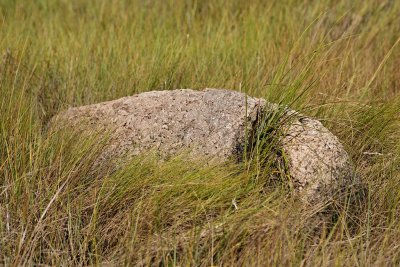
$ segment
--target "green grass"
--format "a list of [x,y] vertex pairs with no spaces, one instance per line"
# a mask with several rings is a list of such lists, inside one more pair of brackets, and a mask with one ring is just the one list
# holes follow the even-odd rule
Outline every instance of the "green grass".
[[[400,43],[400,3],[396,1],[349,1],[265,1],[259,0],[215,1],[26,1],[0,0],[0,188],[0,265],[143,265],[192,266],[231,265],[387,266],[400,265],[400,206]],[[313,215],[325,207],[304,207],[291,192],[284,170],[273,162],[273,147],[264,144],[243,164],[213,165],[202,159],[189,164],[181,156],[162,163],[149,155],[134,159],[116,172],[90,168],[103,145],[94,138],[82,138],[71,133],[49,133],[46,126],[52,116],[67,107],[99,102],[150,90],[206,87],[227,88],[246,92],[250,95],[285,104],[319,119],[340,138],[354,162],[357,173],[369,192],[358,207],[336,207],[336,216],[330,225],[320,225]]]

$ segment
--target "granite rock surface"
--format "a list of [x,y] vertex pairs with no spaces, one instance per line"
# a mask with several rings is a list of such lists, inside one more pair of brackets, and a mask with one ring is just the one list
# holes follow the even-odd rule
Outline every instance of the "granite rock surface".
[[[90,131],[94,130],[109,134],[110,138],[98,161],[101,162],[123,157],[131,157],[152,149],[165,158],[186,151],[191,157],[198,158],[205,157],[223,161],[231,160],[240,161],[257,128],[259,122],[263,116],[278,109],[278,105],[269,103],[262,99],[247,96],[239,92],[221,89],[207,89],[200,91],[187,89],[168,91],[152,91],[101,103],[69,109],[55,116],[50,125],[60,127],[73,127],[81,131]],[[283,134],[279,142],[286,159],[292,183],[295,191],[300,193],[302,199],[307,202],[313,202],[329,198],[333,193],[341,190],[352,183],[354,175],[350,158],[338,139],[318,121],[289,109],[284,109],[281,120]]]

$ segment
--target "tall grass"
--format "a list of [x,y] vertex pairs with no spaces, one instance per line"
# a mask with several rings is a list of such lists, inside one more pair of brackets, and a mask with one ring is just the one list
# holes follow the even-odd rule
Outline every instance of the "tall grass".
[[[233,1],[22,1],[0,0],[0,159],[0,264],[11,266],[40,264],[49,265],[204,265],[255,265],[390,266],[399,264],[400,214],[400,80],[399,63],[400,3],[396,1],[293,1],[263,1],[259,0]],[[368,195],[357,210],[339,206],[332,224],[322,224],[313,216],[325,207],[304,207],[290,192],[283,167],[273,163],[272,145],[259,143],[264,148],[253,153],[244,164],[214,165],[203,159],[188,164],[183,155],[162,163],[150,155],[136,158],[117,171],[110,169],[93,170],[92,165],[103,145],[94,138],[81,138],[72,132],[56,133],[46,130],[51,116],[68,107],[99,102],[154,89],[194,88],[200,89],[206,87],[229,88],[290,106],[319,119],[342,140],[354,163],[357,173],[368,190]],[[260,167],[259,160],[271,162]],[[268,123],[264,129],[272,130]]]

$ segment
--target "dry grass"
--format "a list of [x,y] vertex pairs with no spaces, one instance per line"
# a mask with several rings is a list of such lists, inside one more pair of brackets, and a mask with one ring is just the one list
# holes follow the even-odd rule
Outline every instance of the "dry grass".
[[[396,1],[293,1],[138,1],[18,1],[0,0],[0,50],[3,54],[0,68],[0,265],[164,265],[173,266],[250,265],[391,266],[399,264],[400,214],[400,87],[400,3]],[[325,207],[302,207],[285,182],[271,184],[271,177],[285,177],[280,169],[272,164],[261,170],[250,161],[243,164],[209,165],[203,159],[188,165],[182,156],[160,164],[151,155],[137,158],[115,173],[90,168],[102,144],[93,138],[81,138],[71,133],[50,133],[45,130],[49,119],[60,110],[73,106],[108,100],[153,89],[200,88],[206,87],[230,88],[285,104],[321,119],[344,143],[368,192],[364,202],[355,207],[337,206],[331,224],[319,224],[314,215]]]

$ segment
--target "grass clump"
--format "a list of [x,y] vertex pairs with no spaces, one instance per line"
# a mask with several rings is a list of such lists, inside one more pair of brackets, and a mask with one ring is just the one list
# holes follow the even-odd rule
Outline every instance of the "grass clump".
[[[399,24],[400,4],[396,1],[238,1],[49,1],[18,1],[0,0],[0,7],[0,162],[0,265],[123,265],[260,265],[310,265],[333,266],[398,265],[400,260],[399,240],[400,160],[400,121]],[[270,119],[260,134],[256,148],[242,164],[214,165],[201,160],[188,164],[182,156],[161,163],[151,156],[137,157],[116,171],[105,166],[101,170],[91,168],[103,144],[94,138],[81,138],[72,133],[51,133],[46,130],[51,116],[68,107],[99,102],[154,89],[201,88],[205,87],[230,88],[285,105],[318,118],[341,139],[354,162],[357,174],[368,189],[365,200],[357,211],[348,207],[338,207],[335,220],[330,225],[318,224],[314,215],[325,208],[316,206],[304,209],[283,183],[271,183],[275,178],[286,179],[284,167],[273,163],[274,119]],[[263,143],[265,132],[269,142]]]

